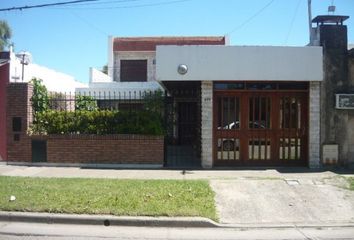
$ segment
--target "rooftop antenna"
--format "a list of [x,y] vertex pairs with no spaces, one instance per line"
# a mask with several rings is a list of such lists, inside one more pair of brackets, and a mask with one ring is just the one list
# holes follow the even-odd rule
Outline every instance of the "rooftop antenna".
[[328,6],[328,14],[329,16],[331,12],[333,16],[334,15],[336,8],[336,6],[334,4],[334,0],[332,0],[331,3],[331,4],[332,5]]
[[22,64],[22,83],[24,80],[24,66],[29,64],[32,60],[32,55],[28,52],[26,51],[22,51],[15,55],[20,59],[20,63]]

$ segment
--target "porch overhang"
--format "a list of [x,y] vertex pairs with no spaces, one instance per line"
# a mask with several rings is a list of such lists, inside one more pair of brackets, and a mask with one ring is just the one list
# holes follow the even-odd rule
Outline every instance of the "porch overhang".
[[[286,47],[264,46],[205,46],[193,45],[191,46],[157,46],[156,57],[156,79],[161,82],[164,81],[323,81],[323,60],[322,47]],[[181,64],[187,66],[187,72],[183,74],[178,72],[178,68]]]

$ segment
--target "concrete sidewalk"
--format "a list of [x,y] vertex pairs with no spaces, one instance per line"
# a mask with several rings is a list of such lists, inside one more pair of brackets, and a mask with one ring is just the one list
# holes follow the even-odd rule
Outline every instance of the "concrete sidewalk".
[[75,167],[37,167],[0,165],[0,175],[5,176],[41,177],[100,178],[133,179],[178,179],[183,180],[204,179],[209,180],[211,186],[216,194],[215,198],[221,226],[243,227],[312,226],[318,227],[325,226],[354,226],[354,191],[347,190],[348,184],[343,176],[354,177],[354,173],[348,172],[340,175],[332,171],[322,171],[314,172],[304,168],[259,169],[251,170],[193,170],[187,171],[171,170],[103,169],[87,169]]
[[219,214],[221,224],[238,225],[292,225],[296,226],[300,225],[311,226],[333,225],[350,224],[354,226],[354,192],[344,188],[347,184],[344,179],[338,177],[319,180],[299,179],[294,178],[289,180],[277,179],[270,180],[260,179],[236,180],[211,180],[210,183],[216,194],[216,204]]
[[[206,179],[213,180],[217,179],[221,180],[244,179],[304,179],[316,181],[325,178],[331,178],[339,175],[332,171],[312,171],[307,168],[296,168],[260,169],[247,169],[225,170],[182,170],[160,169],[102,169],[92,168],[70,167],[27,166],[6,165],[6,163],[0,161],[0,176],[42,177],[85,178],[106,178],[129,179]],[[341,174],[342,175],[354,177],[354,171]]]

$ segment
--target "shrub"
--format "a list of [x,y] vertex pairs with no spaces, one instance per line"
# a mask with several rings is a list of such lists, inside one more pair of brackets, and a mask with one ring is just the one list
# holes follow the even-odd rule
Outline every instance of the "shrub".
[[164,104],[162,91],[158,91],[144,96],[144,110],[128,111],[104,110],[98,109],[96,100],[90,96],[75,96],[75,111],[65,111],[66,107],[66,98],[64,94],[59,93],[55,93],[49,99],[47,90],[40,79],[32,79],[33,88],[33,95],[31,99],[33,108],[34,120],[32,125],[28,132],[31,134],[135,134],[160,135],[164,135],[163,122],[163,110]]
[[161,118],[157,115],[149,111],[144,110],[140,111],[121,111],[123,112],[104,110],[95,110],[91,111],[83,110],[79,110],[71,112],[67,111],[61,111],[50,110],[37,113],[37,122],[32,127],[32,133],[35,134],[136,134],[159,135],[164,135]]

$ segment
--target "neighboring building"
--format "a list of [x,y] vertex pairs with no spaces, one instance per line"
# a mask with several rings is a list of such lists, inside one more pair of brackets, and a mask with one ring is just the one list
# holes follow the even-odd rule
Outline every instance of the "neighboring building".
[[22,64],[23,60],[22,57],[22,53],[15,54],[10,47],[9,55],[7,60],[10,64],[10,71],[9,82],[29,82],[31,79],[36,78],[43,80],[43,84],[47,87],[48,91],[59,92],[75,92],[76,88],[88,86],[78,81],[73,77],[67,74],[62,73],[52,69],[27,61],[26,64]]
[[0,52],[0,160],[6,159],[7,154],[6,149],[6,88],[9,82],[29,82],[33,78],[38,78],[43,80],[43,83],[49,91],[56,92],[70,92],[74,93],[76,88],[81,87],[85,87],[86,85],[75,80],[72,76],[32,63],[28,62],[24,65],[22,64],[23,60],[20,55],[16,56],[11,47],[8,52]]
[[[81,87],[85,87],[87,85],[76,80],[74,77],[64,73],[58,72],[52,69],[32,63],[26,66],[25,67],[25,72],[24,76],[25,76],[24,82],[29,82],[32,78],[42,79],[43,83],[50,92],[74,93],[76,88]],[[20,81],[12,79],[11,82]]]
[[316,25],[316,31],[318,40],[315,44],[322,46],[323,50],[324,80],[320,86],[320,136],[321,158],[324,162],[331,161],[336,158],[338,159],[338,164],[342,166],[350,165],[354,167],[354,58],[353,49],[348,51],[347,27],[343,24],[345,20],[349,18],[348,16],[328,15],[323,16],[318,16],[312,20]]

